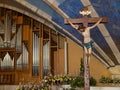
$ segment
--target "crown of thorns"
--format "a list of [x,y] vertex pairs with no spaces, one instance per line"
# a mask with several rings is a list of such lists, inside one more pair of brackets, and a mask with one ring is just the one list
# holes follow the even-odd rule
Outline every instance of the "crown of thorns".
[[79,13],[84,16],[84,15],[88,15],[91,14],[91,10],[90,12],[87,7],[85,8],[83,8]]

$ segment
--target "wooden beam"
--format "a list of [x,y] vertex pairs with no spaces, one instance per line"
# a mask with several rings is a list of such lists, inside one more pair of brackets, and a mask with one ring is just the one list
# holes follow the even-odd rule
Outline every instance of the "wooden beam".
[[[97,17],[93,17],[88,19],[88,23],[95,23],[101,18]],[[101,23],[105,23],[108,22],[108,18],[104,17],[102,17],[102,19]]]
[[[97,17],[93,17],[91,18],[85,17],[81,18],[76,18],[72,19],[70,18],[66,18],[64,21],[65,24],[69,24],[68,20],[72,21],[71,22],[71,23],[76,24],[80,24],[87,21],[90,25],[90,23],[95,23],[101,18]],[[108,20],[109,19],[105,17],[101,17],[102,19],[101,23],[106,23]]]

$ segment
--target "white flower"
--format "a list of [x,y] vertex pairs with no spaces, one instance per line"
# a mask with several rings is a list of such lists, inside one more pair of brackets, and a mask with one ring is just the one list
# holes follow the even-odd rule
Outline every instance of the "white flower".
[[49,80],[44,80],[46,82]]

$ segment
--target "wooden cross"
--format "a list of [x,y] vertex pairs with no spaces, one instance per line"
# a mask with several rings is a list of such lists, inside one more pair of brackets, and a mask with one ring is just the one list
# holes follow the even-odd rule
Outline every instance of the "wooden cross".
[[83,24],[83,26],[88,27],[88,24],[93,24],[97,22],[100,18],[102,18],[101,24],[102,23],[104,23],[108,21],[109,20],[105,17],[95,17],[90,18],[86,15],[81,18],[73,18],[75,19],[68,18],[64,20],[65,25],[66,24],[69,24],[68,20],[72,22],[70,23],[77,24]]
[[[73,19],[69,18],[65,19],[64,22],[65,24],[69,24],[68,20],[69,21],[71,21],[71,23],[76,24],[83,24],[84,27],[88,27],[88,24],[93,24],[97,22],[100,18],[102,18],[102,21],[99,23],[104,23],[108,21],[109,20],[105,17],[96,17],[89,18],[88,15],[83,15],[83,17],[81,18],[77,18]],[[90,73],[89,66],[86,62],[87,57],[85,55],[85,51],[83,55],[84,59],[84,90],[90,90],[90,84],[89,86],[90,82],[89,84],[90,80],[89,82]],[[87,8],[87,10],[88,10],[88,9]]]

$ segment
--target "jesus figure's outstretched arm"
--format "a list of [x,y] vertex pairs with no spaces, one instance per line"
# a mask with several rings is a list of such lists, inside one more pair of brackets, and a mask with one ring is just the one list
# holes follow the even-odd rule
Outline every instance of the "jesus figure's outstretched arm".
[[98,25],[102,20],[102,18],[101,18],[96,22],[98,23],[96,23],[92,26],[89,27],[90,30]]

